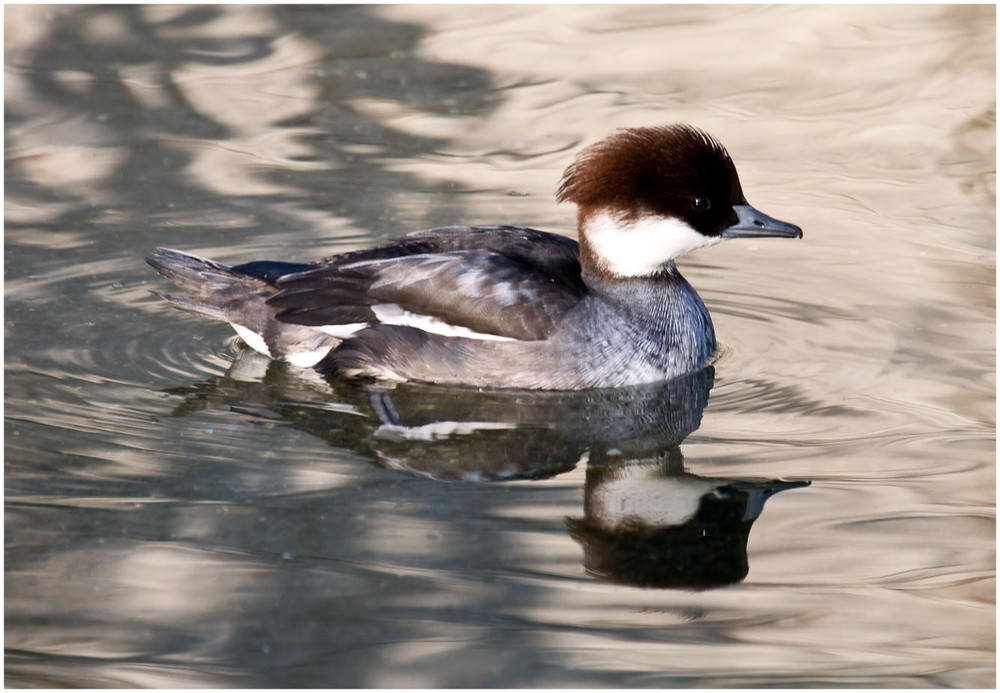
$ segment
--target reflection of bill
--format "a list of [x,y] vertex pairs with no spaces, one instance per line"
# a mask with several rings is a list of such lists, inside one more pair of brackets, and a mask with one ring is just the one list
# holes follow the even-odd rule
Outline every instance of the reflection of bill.
[[808,486],[808,481],[751,480],[700,477],[683,471],[679,450],[675,449],[662,458],[637,460],[593,459],[588,464],[583,518],[567,518],[570,535],[584,547],[586,571],[596,576],[617,583],[648,587],[703,589],[739,582],[748,572],[747,541],[751,526],[760,514],[767,498],[783,490]]

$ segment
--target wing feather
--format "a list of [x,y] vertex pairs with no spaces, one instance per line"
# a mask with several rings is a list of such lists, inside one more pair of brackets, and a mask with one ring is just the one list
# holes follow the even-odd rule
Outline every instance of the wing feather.
[[336,256],[306,270],[281,277],[275,282],[279,290],[268,303],[279,310],[278,320],[305,325],[326,325],[335,322],[365,322],[364,316],[374,317],[371,306],[394,304],[406,312],[434,319],[481,334],[524,340],[544,339],[567,311],[579,301],[585,291],[580,275],[576,243],[568,239],[518,227],[471,227],[459,233],[457,229],[433,230],[414,234],[389,247]]

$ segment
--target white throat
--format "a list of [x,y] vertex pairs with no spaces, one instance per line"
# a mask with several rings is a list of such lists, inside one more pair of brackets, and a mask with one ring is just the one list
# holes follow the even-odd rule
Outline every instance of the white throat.
[[680,218],[648,215],[632,220],[624,219],[608,211],[601,211],[588,216],[584,221],[581,233],[585,235],[596,260],[605,271],[620,277],[634,277],[649,276],[658,272],[675,259],[697,248],[720,244],[725,238],[704,236]]

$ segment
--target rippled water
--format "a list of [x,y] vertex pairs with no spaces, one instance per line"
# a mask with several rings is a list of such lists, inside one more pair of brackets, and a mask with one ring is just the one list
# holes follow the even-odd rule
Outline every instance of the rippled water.
[[[995,8],[988,6],[637,6],[53,7],[6,7],[5,388],[5,672],[9,686],[676,686],[993,687],[995,676],[995,201]],[[520,223],[572,235],[575,214],[551,198],[558,176],[579,148],[618,127],[678,121],[702,126],[728,145],[751,204],[805,228],[804,241],[735,242],[686,257],[681,267],[709,305],[725,349],[715,368],[666,385],[599,393],[493,394],[411,385],[386,390],[322,380],[246,353],[227,328],[170,310],[147,291],[165,286],[141,261],[151,247],[167,245],[234,262],[266,257],[303,261],[428,226],[474,222]]]

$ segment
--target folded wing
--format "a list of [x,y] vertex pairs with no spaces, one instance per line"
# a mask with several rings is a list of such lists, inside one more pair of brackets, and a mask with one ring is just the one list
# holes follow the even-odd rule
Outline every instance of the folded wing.
[[577,304],[585,291],[580,275],[577,244],[569,239],[519,227],[470,227],[439,229],[412,234],[393,245],[336,256],[305,270],[278,277],[274,284],[279,291],[267,300],[280,321],[335,331],[337,326],[376,323],[417,326],[430,332],[495,339],[538,340],[546,338],[570,308]]

